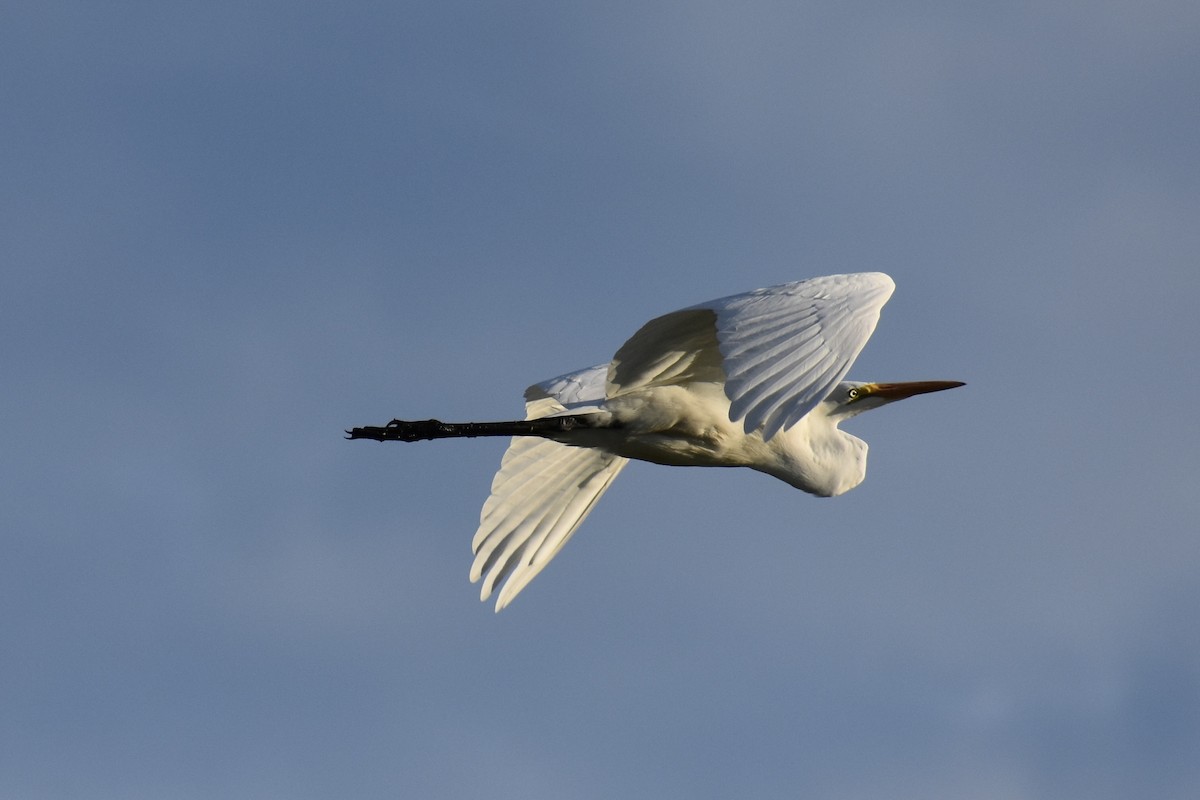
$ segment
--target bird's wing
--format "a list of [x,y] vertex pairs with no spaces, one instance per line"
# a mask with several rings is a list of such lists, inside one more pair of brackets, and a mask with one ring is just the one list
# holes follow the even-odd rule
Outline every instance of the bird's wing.
[[[562,548],[628,460],[588,448],[576,448],[545,439],[514,437],[493,480],[491,493],[482,510],[480,525],[471,545],[475,555],[470,575],[472,583],[482,579],[481,600],[486,600],[501,581],[505,581],[497,599],[496,612],[504,608],[539,573]],[[606,364],[536,384],[526,392],[528,419],[548,416],[602,399]]]
[[725,382],[718,339],[718,315],[713,308],[693,307],[661,316],[648,322],[618,350],[608,368],[606,391],[607,397],[615,397],[630,391],[654,386],[673,385],[695,382]]
[[622,346],[614,358],[608,373],[609,396],[648,386],[703,380],[723,382],[732,421],[742,420],[747,433],[761,427],[765,439],[792,425],[818,405],[844,376],[874,330],[881,309],[895,289],[892,279],[880,272],[820,277],[771,287],[715,300],[652,320]]
[[526,419],[538,418],[564,412],[572,409],[597,403],[605,398],[605,383],[609,365],[605,363],[556,377],[531,386],[525,391]]

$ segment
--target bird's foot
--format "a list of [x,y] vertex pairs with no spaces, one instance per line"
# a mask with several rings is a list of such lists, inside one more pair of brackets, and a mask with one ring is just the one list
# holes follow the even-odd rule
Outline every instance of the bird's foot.
[[346,431],[346,439],[369,439],[377,441],[394,441],[413,442],[445,436],[449,426],[436,419],[413,421],[393,419],[384,426],[362,426]]

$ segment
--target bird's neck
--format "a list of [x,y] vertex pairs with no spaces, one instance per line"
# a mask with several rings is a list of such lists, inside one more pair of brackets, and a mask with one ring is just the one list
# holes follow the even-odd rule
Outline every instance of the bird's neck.
[[769,473],[795,487],[818,496],[837,496],[857,486],[865,477],[867,449],[866,442],[840,430],[828,419],[810,414],[788,430],[779,432],[770,442],[776,454],[775,463]]

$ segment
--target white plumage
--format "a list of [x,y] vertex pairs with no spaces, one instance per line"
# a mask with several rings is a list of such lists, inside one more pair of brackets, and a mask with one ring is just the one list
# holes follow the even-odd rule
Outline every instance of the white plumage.
[[480,598],[486,600],[502,583],[495,610],[503,609],[557,554],[630,458],[677,466],[744,466],[769,474],[812,494],[831,497],[855,487],[865,476],[867,444],[837,428],[847,418],[897,399],[963,385],[959,382],[866,383],[842,380],[874,330],[881,309],[894,291],[894,282],[881,272],[829,276],[775,286],[699,304],[650,320],[618,350],[611,361],[533,385],[526,392],[526,422],[458,423],[392,421],[386,428],[354,428],[350,437],[410,441],[457,436],[515,435],[495,477],[473,543],[472,581],[482,581]]

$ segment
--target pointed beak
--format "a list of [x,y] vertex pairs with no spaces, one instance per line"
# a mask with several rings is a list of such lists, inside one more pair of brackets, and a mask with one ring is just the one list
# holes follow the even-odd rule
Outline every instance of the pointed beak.
[[889,402],[907,398],[921,394],[936,392],[958,387],[965,386],[965,382],[955,381],[918,381],[914,382],[882,383],[869,384],[866,388],[868,397],[877,397]]

